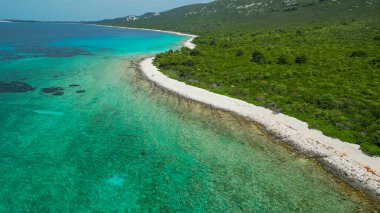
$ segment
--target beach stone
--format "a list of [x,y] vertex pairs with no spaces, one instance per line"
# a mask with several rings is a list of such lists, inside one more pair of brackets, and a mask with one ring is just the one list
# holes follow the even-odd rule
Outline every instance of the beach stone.
[[23,82],[0,82],[0,93],[24,93],[30,91],[34,91],[35,89],[35,88],[28,84]]
[[43,88],[42,91],[44,93],[55,93],[60,92],[64,90],[64,88],[60,87],[51,87],[49,88]]
[[62,91],[58,92],[54,92],[52,95],[56,96],[60,96],[64,95],[64,92],[60,92]]
[[73,84],[69,85],[69,87],[79,87],[81,85],[76,84]]
[[76,93],[85,93],[87,91],[83,90],[80,90],[76,91]]

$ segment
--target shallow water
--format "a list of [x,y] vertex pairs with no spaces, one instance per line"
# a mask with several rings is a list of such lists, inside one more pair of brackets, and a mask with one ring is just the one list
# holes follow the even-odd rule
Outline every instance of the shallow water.
[[[165,93],[140,79],[133,69],[127,69],[136,55],[150,54],[172,48],[177,48],[184,37],[162,33],[71,24],[22,24],[0,23],[0,82],[20,81],[35,87],[34,91],[22,93],[0,93],[0,211],[120,211],[134,211],[171,212],[175,211],[278,212],[348,212],[369,211],[374,208],[372,201],[325,172],[314,161],[299,156],[277,142],[269,138],[254,126],[228,114],[204,107]],[[64,94],[55,96],[50,93],[42,93],[41,88],[62,87]]]

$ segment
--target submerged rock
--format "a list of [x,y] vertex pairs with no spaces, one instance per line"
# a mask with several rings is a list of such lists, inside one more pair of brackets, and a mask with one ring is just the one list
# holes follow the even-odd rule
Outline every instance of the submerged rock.
[[64,95],[64,92],[60,92],[62,91],[58,92],[54,92],[52,95],[56,96],[60,96]]
[[80,90],[76,91],[76,93],[85,93],[87,91],[83,90]]
[[23,82],[0,82],[0,93],[24,93],[30,91],[34,91],[35,89],[35,88],[28,84]]
[[42,91],[44,93],[56,93],[60,92],[64,90],[64,88],[60,87],[51,87],[49,88],[43,88]]

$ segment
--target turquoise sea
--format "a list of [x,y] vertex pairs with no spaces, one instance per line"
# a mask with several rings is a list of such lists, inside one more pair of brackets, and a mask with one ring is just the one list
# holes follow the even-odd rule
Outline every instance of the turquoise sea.
[[0,212],[370,212],[378,206],[366,196],[351,188],[323,170],[313,160],[301,156],[267,136],[253,125],[231,115],[198,105],[162,91],[140,78],[130,63],[140,57],[171,49],[179,48],[181,43],[186,37],[156,32],[104,27],[76,24],[27,23],[0,23]]

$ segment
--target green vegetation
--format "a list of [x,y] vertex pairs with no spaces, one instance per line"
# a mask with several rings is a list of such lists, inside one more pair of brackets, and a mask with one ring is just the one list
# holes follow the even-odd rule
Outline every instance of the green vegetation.
[[354,19],[363,21],[368,20],[380,19],[380,0],[368,0],[364,1],[360,0],[218,0],[210,3],[190,5],[159,13],[147,13],[141,16],[133,16],[100,21],[96,24],[137,27],[177,31],[191,33],[199,35],[222,33],[226,34],[237,31],[249,33],[258,31],[295,26],[328,26],[332,24],[347,23]]
[[122,18],[98,22],[98,24],[149,28],[184,32],[200,35],[195,41],[197,47],[194,51],[186,48],[159,54],[154,62],[164,73],[171,77],[199,87],[269,108],[276,112],[281,112],[307,122],[310,128],[319,129],[327,135],[361,145],[361,149],[368,154],[380,156],[380,9],[380,0],[359,1],[355,0],[219,0],[211,3],[192,5],[170,10],[159,14],[149,13],[142,16]]
[[156,58],[154,63],[166,74],[171,77],[199,87],[205,88],[214,92],[241,99],[254,104],[259,105],[296,117],[309,123],[309,127],[321,130],[327,135],[336,137],[345,141],[362,144],[362,150],[373,155],[379,155],[380,135],[380,42],[372,39],[380,30],[379,25],[365,22],[353,22],[349,24],[318,28],[294,28],[283,30],[275,30],[253,34],[233,33],[227,35],[209,36],[202,36],[196,39],[197,48],[193,50],[185,48],[160,54]]
[[378,156],[380,156],[380,148],[379,146],[372,143],[366,142],[367,143],[362,143],[361,146],[361,150],[371,155]]

